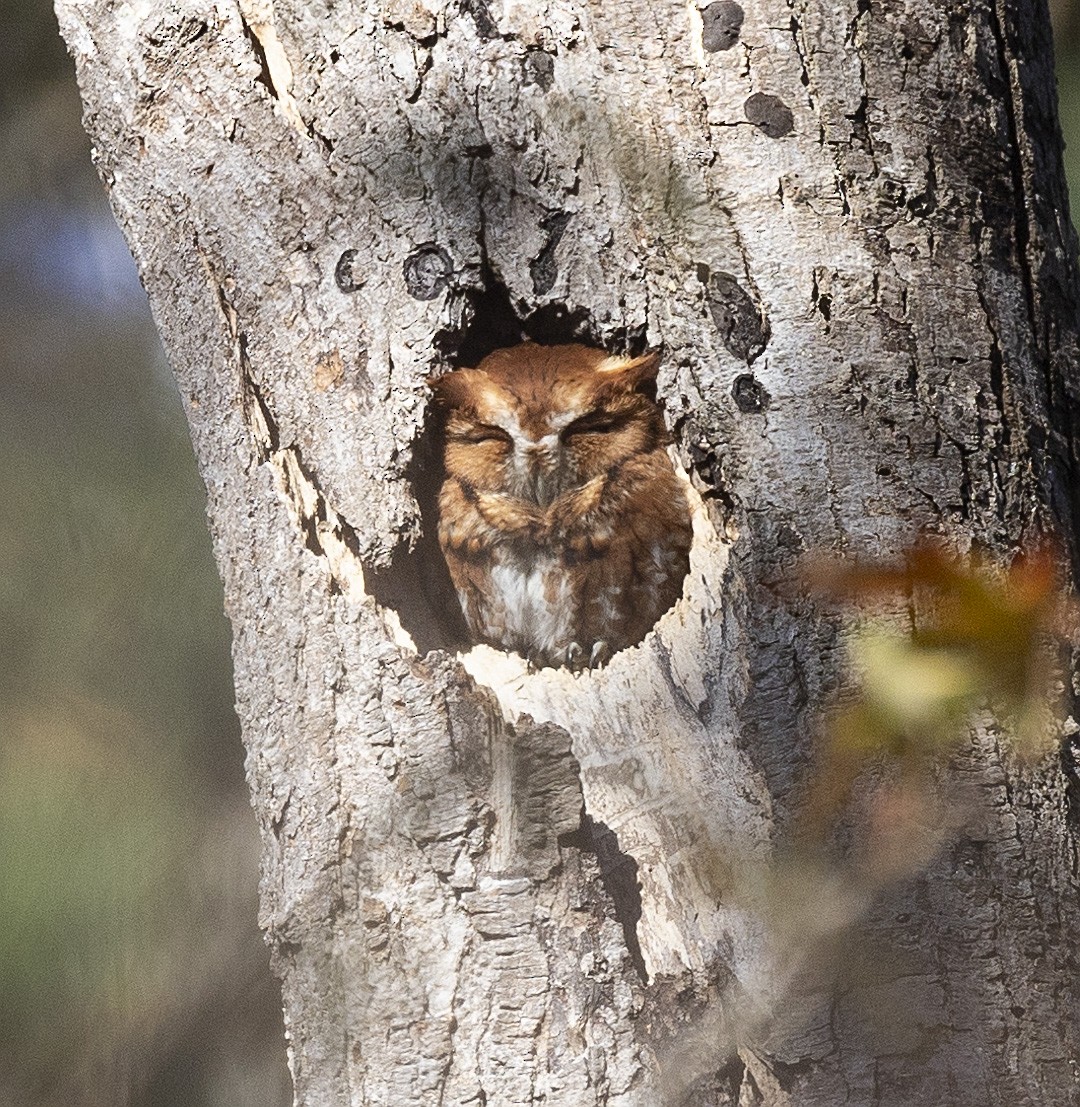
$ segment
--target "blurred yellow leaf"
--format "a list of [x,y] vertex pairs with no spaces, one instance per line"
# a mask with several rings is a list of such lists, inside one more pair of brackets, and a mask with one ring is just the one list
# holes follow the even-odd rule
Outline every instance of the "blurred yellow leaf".
[[862,632],[852,639],[850,651],[855,666],[861,676],[861,694],[868,707],[891,730],[901,730],[916,738],[921,730],[929,742],[933,740],[932,732],[961,714],[980,687],[977,671],[966,657],[948,649],[920,648],[893,632],[873,628]]
[[[806,578],[818,591],[856,607],[862,625],[849,636],[849,652],[856,679],[828,720],[815,774],[808,784],[803,826],[808,843],[824,843],[856,795],[873,797],[861,817],[864,839],[884,841],[914,833],[915,813],[925,808],[924,815],[937,809],[928,796],[934,761],[967,736],[975,713],[992,707],[1000,725],[1012,734],[1014,751],[1023,756],[1041,755],[1055,731],[1053,682],[1059,673],[1050,644],[1074,632],[1078,621],[1076,605],[1061,592],[1054,553],[1046,549],[1019,556],[1005,569],[973,555],[963,559],[939,545],[923,544],[910,550],[899,564],[818,561],[809,567]],[[874,865],[887,867],[895,861],[881,843]],[[897,630],[896,615],[903,610],[912,624],[908,634]],[[870,791],[858,783],[877,762]],[[876,606],[891,614],[891,619],[867,617]]]

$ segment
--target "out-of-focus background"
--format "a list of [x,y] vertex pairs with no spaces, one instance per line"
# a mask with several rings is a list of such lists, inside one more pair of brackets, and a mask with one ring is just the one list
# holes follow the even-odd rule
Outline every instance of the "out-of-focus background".
[[[1048,0],[1054,29],[1056,67],[1058,84],[1060,116],[1066,146],[1064,159],[1070,194],[1070,203],[1073,208],[1080,207],[1080,0]],[[1072,221],[1076,225],[1075,212]]]
[[[205,525],[203,490],[192,457],[180,405],[129,257],[90,162],[72,71],[46,0],[5,3],[0,52],[0,1107],[277,1107],[291,1102],[277,990],[256,924],[257,839],[243,775],[243,753],[232,703],[229,634]],[[1080,0],[1052,1],[1067,165],[1074,195],[1080,190]]]
[[204,496],[177,395],[132,264],[91,164],[74,76],[47,0],[15,0],[0,7],[0,518],[0,1107],[283,1107],[291,1101],[278,990],[256,922],[258,840],[243,773],[243,751],[233,707],[229,632],[205,523]]

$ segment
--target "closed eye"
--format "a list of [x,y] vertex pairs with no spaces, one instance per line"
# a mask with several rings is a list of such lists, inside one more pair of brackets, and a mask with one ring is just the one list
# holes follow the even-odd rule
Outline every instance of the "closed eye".
[[625,415],[601,410],[589,413],[575,420],[566,427],[562,435],[564,439],[574,435],[592,433],[607,433],[623,425],[627,419]]
[[466,428],[454,431],[447,436],[454,440],[472,444],[476,444],[493,441],[507,443],[512,443],[511,436],[501,428],[493,425],[483,424],[475,424]]

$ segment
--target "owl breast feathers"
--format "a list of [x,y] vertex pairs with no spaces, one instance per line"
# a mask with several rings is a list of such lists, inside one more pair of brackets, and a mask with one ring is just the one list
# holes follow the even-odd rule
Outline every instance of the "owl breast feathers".
[[494,352],[473,369],[458,369],[430,382],[444,415],[445,480],[439,497],[439,540],[470,631],[477,640],[524,655],[537,665],[599,666],[613,652],[639,642],[658,619],[678,599],[687,570],[691,535],[688,500],[664,448],[668,440],[660,410],[647,393],[660,363],[656,354],[628,360],[577,344],[546,347],[530,343]]

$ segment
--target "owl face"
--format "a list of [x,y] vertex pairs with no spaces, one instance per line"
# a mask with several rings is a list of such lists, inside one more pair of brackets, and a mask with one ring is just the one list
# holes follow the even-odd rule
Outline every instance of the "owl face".
[[603,351],[575,345],[549,347],[529,345],[494,352],[475,369],[460,369],[432,382],[438,398],[447,410],[444,457],[447,469],[479,491],[504,492],[538,506],[547,508],[561,495],[662,441],[665,432],[655,403],[640,391],[654,379],[659,360],[653,355],[631,360],[609,356]]

